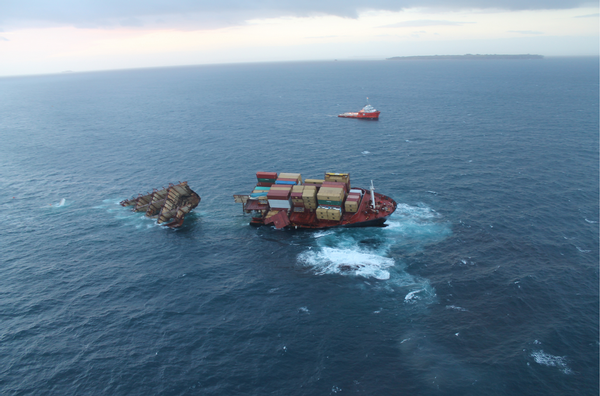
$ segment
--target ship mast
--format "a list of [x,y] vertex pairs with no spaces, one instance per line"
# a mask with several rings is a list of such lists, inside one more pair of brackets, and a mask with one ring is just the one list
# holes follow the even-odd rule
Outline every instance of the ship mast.
[[372,179],[371,182],[370,192],[371,196],[371,203],[372,209],[375,209],[375,204],[374,187]]

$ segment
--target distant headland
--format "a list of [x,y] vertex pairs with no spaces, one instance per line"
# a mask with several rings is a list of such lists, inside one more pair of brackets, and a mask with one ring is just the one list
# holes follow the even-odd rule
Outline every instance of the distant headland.
[[466,54],[464,55],[444,55],[422,56],[406,56],[387,58],[387,60],[506,60],[504,59],[513,60],[521,60],[542,59],[545,57],[541,55],[524,54],[516,55],[507,55],[485,54],[486,55],[478,54]]

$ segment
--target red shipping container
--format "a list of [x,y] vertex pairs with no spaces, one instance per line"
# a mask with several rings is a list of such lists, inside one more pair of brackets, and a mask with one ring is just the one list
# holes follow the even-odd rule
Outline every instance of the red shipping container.
[[263,182],[259,182],[258,181],[257,186],[266,187],[270,187],[274,184],[273,183]]
[[278,200],[288,200],[290,197],[290,190],[270,190],[267,195],[268,200],[269,199]]
[[299,201],[300,202],[293,202],[293,206],[296,207],[300,207],[304,208],[305,207],[304,203]]
[[350,195],[346,198],[346,201],[351,201],[356,202],[360,201],[360,196],[356,196]]
[[275,172],[257,172],[256,174],[258,179],[277,179],[277,175],[279,175]]

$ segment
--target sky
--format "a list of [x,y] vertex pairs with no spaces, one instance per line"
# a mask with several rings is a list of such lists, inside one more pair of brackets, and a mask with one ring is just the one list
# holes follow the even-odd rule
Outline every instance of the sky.
[[0,0],[0,76],[6,76],[151,67],[249,62],[383,59],[396,56],[481,54],[538,54],[546,56],[599,56],[599,1],[575,0],[308,0],[102,0]]

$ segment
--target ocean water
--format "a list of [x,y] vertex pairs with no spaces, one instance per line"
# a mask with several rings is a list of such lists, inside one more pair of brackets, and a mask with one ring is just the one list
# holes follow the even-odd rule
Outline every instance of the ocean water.
[[[223,65],[1,78],[0,87],[0,393],[4,395],[344,395],[597,395],[599,382],[599,95],[597,58],[550,58],[538,61],[434,62],[331,62]],[[320,178],[324,172],[350,172],[353,185],[367,187],[372,179],[377,191],[393,197],[399,204],[387,227],[309,231],[251,227],[231,195],[251,192],[257,171],[300,172],[306,178]],[[118,205],[119,201],[184,179],[203,199],[180,230],[172,230]],[[382,113],[379,122],[337,118],[338,113],[361,109],[367,98]]]

